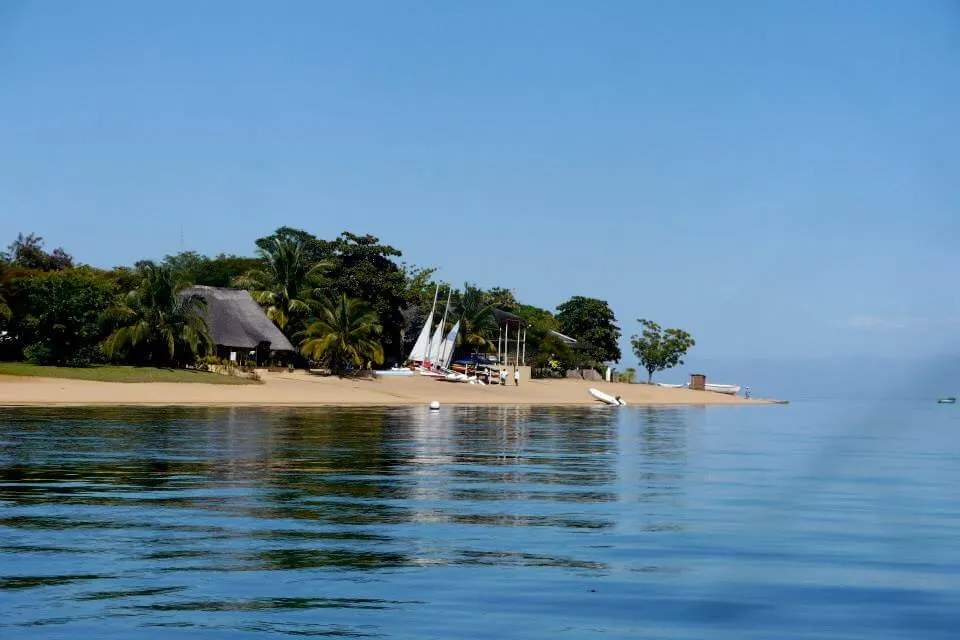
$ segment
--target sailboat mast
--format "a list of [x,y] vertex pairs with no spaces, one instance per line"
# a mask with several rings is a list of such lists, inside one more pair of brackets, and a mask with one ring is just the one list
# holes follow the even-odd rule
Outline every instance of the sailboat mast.
[[[451,296],[452,292],[452,286],[448,291],[448,298],[441,323],[439,327],[439,331],[442,336],[445,328],[446,319],[449,309]],[[442,345],[441,350],[442,352]]]
[[[435,293],[432,305],[430,314],[427,320],[428,323],[432,322],[433,314],[434,314],[439,290],[439,284],[437,284],[435,288]],[[431,344],[429,338],[430,332],[428,327],[428,340],[427,344],[426,351],[421,362],[420,367],[422,368],[424,361],[429,361],[430,351]]]

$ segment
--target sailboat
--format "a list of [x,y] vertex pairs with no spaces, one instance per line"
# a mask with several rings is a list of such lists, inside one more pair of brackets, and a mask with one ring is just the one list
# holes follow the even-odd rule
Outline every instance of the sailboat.
[[406,361],[420,363],[421,367],[423,363],[427,361],[431,340],[431,331],[439,288],[439,284],[436,288],[432,307],[430,312],[416,341]]

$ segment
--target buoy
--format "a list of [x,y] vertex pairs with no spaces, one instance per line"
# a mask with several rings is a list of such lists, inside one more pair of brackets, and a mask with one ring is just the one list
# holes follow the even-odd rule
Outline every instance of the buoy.
[[429,407],[431,411],[439,411],[440,407],[440,403],[435,400],[431,402],[430,403]]

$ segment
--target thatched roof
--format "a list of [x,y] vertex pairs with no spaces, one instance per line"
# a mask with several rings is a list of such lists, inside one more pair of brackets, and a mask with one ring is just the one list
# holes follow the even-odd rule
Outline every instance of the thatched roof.
[[497,308],[492,308],[492,312],[495,320],[500,327],[508,323],[526,327],[526,321],[514,314]]
[[294,347],[278,328],[268,319],[262,309],[245,290],[239,290],[197,285],[185,288],[180,294],[185,295],[198,295],[206,301],[205,316],[209,330],[216,345],[241,349],[254,349],[262,342],[269,342],[272,351],[294,351]]

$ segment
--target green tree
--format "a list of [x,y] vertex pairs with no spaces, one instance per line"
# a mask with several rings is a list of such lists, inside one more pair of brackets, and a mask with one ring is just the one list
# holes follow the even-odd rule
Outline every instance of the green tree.
[[652,382],[654,373],[668,369],[683,363],[683,358],[689,349],[695,346],[695,340],[688,332],[678,329],[663,329],[655,322],[645,319],[637,319],[643,329],[642,334],[630,337],[633,351],[640,363],[648,371],[648,382]]
[[358,235],[344,231],[337,239],[328,244],[333,253],[330,269],[325,273],[328,297],[344,294],[351,298],[363,301],[377,313],[382,330],[382,338],[388,355],[397,361],[402,358],[402,336],[405,323],[403,312],[407,305],[408,285],[405,271],[394,259],[402,255],[398,249],[380,242],[379,238],[372,235]]
[[557,317],[561,332],[591,346],[586,355],[598,362],[612,361],[617,363],[621,358],[621,351],[618,343],[621,336],[620,328],[615,324],[616,318],[612,310],[606,301],[582,296],[575,296],[557,307],[558,312]]
[[262,267],[263,263],[260,259],[226,254],[220,254],[213,259],[193,251],[188,251],[164,257],[162,264],[172,270],[179,280],[192,284],[219,287],[230,287],[235,279],[252,270]]
[[104,312],[104,319],[117,327],[103,343],[103,353],[112,358],[126,356],[134,361],[150,363],[156,366],[172,365],[177,366],[193,361],[199,356],[211,353],[215,347],[204,318],[205,302],[200,296],[180,294],[186,283],[177,280],[169,268],[149,262],[143,262],[138,265],[140,284],[135,290],[129,292],[123,301]]
[[234,280],[234,286],[250,290],[251,296],[260,304],[266,306],[266,314],[279,328],[290,336],[299,325],[299,321],[307,315],[319,282],[319,273],[329,265],[325,262],[314,262],[308,255],[308,247],[303,239],[274,237],[265,242],[258,241],[258,255],[263,261],[263,267],[251,270]]
[[500,287],[494,287],[484,292],[484,301],[494,308],[511,313],[515,313],[520,306],[512,290]]
[[384,359],[384,351],[379,339],[382,329],[376,312],[363,301],[348,298],[344,293],[337,298],[325,301],[318,306],[316,319],[301,334],[300,352],[305,356],[326,366],[339,375],[345,374],[349,367],[363,368],[368,361],[380,365]]
[[40,364],[83,366],[100,359],[98,345],[103,336],[99,315],[112,304],[116,294],[116,285],[101,273],[87,267],[37,273],[25,280],[21,313],[16,329],[28,360]]
[[230,287],[236,278],[248,272],[261,266],[261,260],[254,257],[248,257],[222,253],[212,258],[208,258],[194,280],[194,284],[225,288]]
[[256,240],[255,245],[260,250],[269,252],[277,240],[289,242],[299,245],[305,261],[311,264],[327,262],[333,257],[334,250],[330,241],[323,240],[306,231],[286,226],[281,226],[273,234]]
[[2,257],[4,261],[16,266],[43,271],[53,271],[73,267],[73,258],[61,248],[57,248],[48,253],[43,248],[44,240],[41,236],[32,233],[27,235],[20,233],[15,241],[9,245],[8,250]]
[[463,291],[459,296],[454,307],[456,317],[460,322],[460,329],[457,337],[459,345],[468,345],[470,349],[486,352],[492,351],[495,346],[492,340],[496,333],[497,326],[493,313],[493,307],[485,301],[483,291],[470,283],[465,283]]

